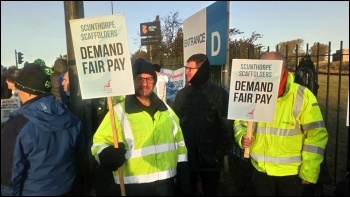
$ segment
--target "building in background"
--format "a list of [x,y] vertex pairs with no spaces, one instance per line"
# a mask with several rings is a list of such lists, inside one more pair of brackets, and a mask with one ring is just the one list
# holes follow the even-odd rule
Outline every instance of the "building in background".
[[340,61],[341,54],[342,54],[343,57],[342,61],[349,61],[349,49],[342,49],[342,53],[341,52],[341,50],[336,50],[336,53],[332,54],[333,59],[332,60],[333,62]]

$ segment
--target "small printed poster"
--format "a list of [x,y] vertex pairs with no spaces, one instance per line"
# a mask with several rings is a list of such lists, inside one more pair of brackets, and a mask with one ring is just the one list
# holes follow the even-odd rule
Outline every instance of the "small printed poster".
[[20,108],[20,100],[17,96],[16,98],[5,99],[1,99],[1,121],[2,123],[7,121],[9,118],[11,112],[16,110]]

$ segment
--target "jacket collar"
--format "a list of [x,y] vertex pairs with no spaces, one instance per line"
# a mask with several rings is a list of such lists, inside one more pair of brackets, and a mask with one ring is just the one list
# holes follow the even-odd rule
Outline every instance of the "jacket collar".
[[153,112],[158,111],[165,111],[168,109],[166,105],[164,104],[162,100],[160,100],[158,96],[153,92],[151,95],[150,100],[151,98],[151,105],[149,106],[145,106],[141,104],[138,100],[135,95],[127,95],[125,99],[125,112],[128,113],[136,113],[144,111],[149,111]]

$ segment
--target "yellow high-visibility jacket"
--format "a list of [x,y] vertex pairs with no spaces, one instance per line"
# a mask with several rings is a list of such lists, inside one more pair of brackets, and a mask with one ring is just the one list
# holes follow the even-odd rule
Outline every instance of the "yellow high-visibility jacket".
[[[117,132],[118,141],[124,143],[127,150],[126,157],[127,161],[122,165],[124,180],[124,184],[137,183],[147,183],[170,178],[176,175],[177,162],[187,162],[187,151],[178,118],[171,108],[167,106],[153,93],[151,96],[151,105],[148,109],[150,113],[154,113],[153,118],[149,113],[145,111],[134,95],[127,95],[124,100],[113,106]],[[110,118],[110,113],[108,112],[94,135],[93,140],[92,153],[97,161],[99,162],[98,154],[105,148],[114,144],[113,139],[112,128]],[[114,171],[115,182],[120,185],[117,171]]]
[[[276,110],[275,108],[274,120],[272,123],[264,122],[257,122],[253,124],[253,136],[254,140],[250,150],[250,155],[252,164],[258,171],[266,173],[272,176],[278,176],[299,175],[299,177],[312,183],[316,183],[320,172],[320,164],[323,162],[326,145],[328,140],[328,135],[317,100],[313,93],[305,87],[295,83],[293,74],[289,72],[285,92],[283,96],[277,99]],[[246,134],[247,122],[245,121],[235,120],[234,125],[235,139],[238,144],[242,148],[241,140],[244,134]]]

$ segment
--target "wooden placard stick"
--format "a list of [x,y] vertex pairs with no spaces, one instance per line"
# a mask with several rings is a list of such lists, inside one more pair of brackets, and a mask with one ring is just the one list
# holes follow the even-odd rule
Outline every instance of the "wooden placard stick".
[[[251,139],[252,135],[252,129],[253,123],[252,121],[248,121],[247,124],[247,134],[246,134],[249,139]],[[250,148],[245,148],[244,154],[244,158],[249,158],[250,156]]]
[[[111,123],[113,136],[114,142],[114,147],[117,148],[118,148],[118,139],[116,125],[114,115],[114,111],[112,101],[112,99],[109,95],[107,98],[108,106],[110,114]],[[121,193],[122,196],[126,196],[125,192],[124,179],[123,174],[122,167],[120,167],[119,166],[118,171]]]

